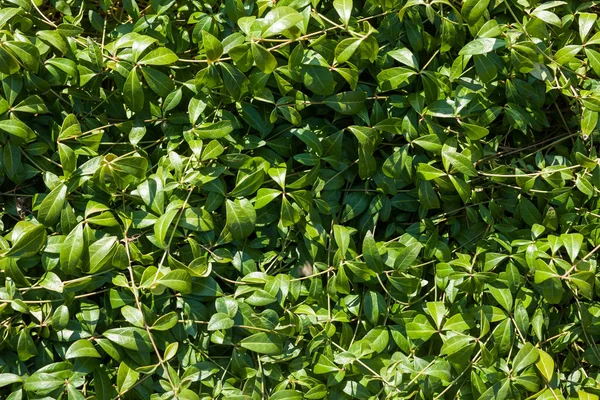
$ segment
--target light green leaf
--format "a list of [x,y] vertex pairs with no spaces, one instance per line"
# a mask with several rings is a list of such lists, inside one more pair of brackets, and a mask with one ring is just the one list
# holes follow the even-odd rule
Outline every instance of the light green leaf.
[[192,289],[192,280],[188,272],[184,270],[175,270],[169,272],[158,280],[158,283],[169,288],[173,290],[184,294],[191,293]]
[[440,353],[442,355],[451,355],[458,352],[468,346],[475,341],[475,338],[466,335],[458,334],[447,339],[442,346]]
[[1,373],[0,376],[0,387],[3,387],[17,383],[22,383],[24,379],[20,376],[15,374],[9,373]]
[[93,344],[87,339],[80,339],[72,344],[68,349],[65,356],[68,359],[85,357],[94,358],[102,358],[101,354],[97,351]]
[[192,131],[198,138],[203,140],[208,139],[219,139],[224,137],[230,134],[233,130],[233,126],[230,120],[224,120],[214,123],[208,123],[202,124],[192,129]]
[[283,343],[282,339],[279,335],[272,333],[260,332],[246,337],[239,342],[240,346],[251,351],[261,354],[272,355],[278,355],[283,349]]
[[353,4],[352,0],[333,0],[333,6],[336,11],[340,17],[340,19],[343,23],[343,24],[347,26],[349,22],[352,12]]
[[222,313],[214,313],[211,317],[208,323],[207,328],[208,331],[213,331],[232,328],[234,324],[234,320],[229,317],[229,315]]
[[151,344],[150,339],[146,330],[140,328],[130,327],[124,328],[116,328],[107,330],[103,332],[103,336],[110,340],[112,342],[126,349],[141,352],[151,352]]
[[287,6],[280,6],[273,9],[266,15],[264,19],[266,30],[262,33],[261,38],[267,38],[281,34],[288,30],[303,20],[303,16],[291,7]]
[[536,364],[536,366],[539,371],[547,382],[550,382],[554,374],[554,368],[555,364],[553,358],[547,353],[544,350],[538,349],[539,359]]
[[486,54],[491,52],[497,49],[502,48],[506,46],[506,42],[504,40],[492,38],[479,38],[470,42],[466,45],[460,50],[459,55],[471,55]]
[[153,324],[150,329],[157,331],[167,331],[172,329],[178,322],[178,313],[172,311],[159,317]]
[[465,21],[471,25],[475,25],[484,14],[487,9],[490,2],[489,0],[465,0],[462,6],[461,14]]
[[173,51],[164,47],[160,47],[151,51],[143,57],[138,63],[142,65],[170,65],[175,63],[179,58]]
[[203,29],[202,34],[202,39],[207,58],[212,61],[218,60],[222,55],[224,50],[222,44],[217,38],[207,31]]
[[560,238],[567,252],[572,263],[575,261],[583,244],[584,238],[582,234],[576,233],[572,233],[568,234],[561,234]]
[[251,41],[251,49],[254,61],[256,65],[263,73],[268,74],[272,73],[277,67],[277,61],[271,52],[269,52],[266,48],[259,44]]
[[36,135],[32,129],[24,123],[19,120],[15,118],[12,119],[0,121],[0,130],[5,132],[12,136],[16,143],[24,143],[29,141],[35,139]]

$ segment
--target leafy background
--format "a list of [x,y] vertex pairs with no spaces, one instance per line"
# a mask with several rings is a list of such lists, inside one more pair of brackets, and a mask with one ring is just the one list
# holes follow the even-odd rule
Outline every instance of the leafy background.
[[600,37],[597,2],[513,0],[339,0],[219,1],[0,0],[0,201],[3,205],[0,229],[0,396],[9,399],[170,399],[409,399],[463,398],[468,399],[599,399],[600,317],[596,251],[600,248],[599,172],[596,145],[600,99]]

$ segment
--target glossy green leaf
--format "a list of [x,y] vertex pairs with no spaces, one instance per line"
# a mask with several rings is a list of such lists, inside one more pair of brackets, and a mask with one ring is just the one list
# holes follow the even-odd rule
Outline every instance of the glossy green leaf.
[[43,248],[46,242],[47,234],[44,226],[42,225],[27,224],[19,233],[18,237],[13,239],[13,245],[4,255],[8,257],[18,258],[34,256],[39,250]]
[[43,224],[47,226],[53,226],[58,222],[61,212],[66,200],[67,190],[67,185],[60,185],[55,188],[42,200],[38,213],[38,220]]
[[84,339],[80,339],[72,344],[68,349],[65,355],[68,359],[85,357],[96,358],[102,358],[101,354],[97,351],[94,345],[88,340]]
[[285,6],[280,6],[271,10],[264,18],[265,26],[267,27],[262,33],[261,38],[268,38],[283,33],[304,19],[296,10],[291,7]]
[[280,353],[283,348],[283,342],[280,336],[272,333],[260,332],[244,338],[239,343],[241,347],[256,353],[270,355],[275,355]]
[[[178,60],[178,56],[170,49],[161,47],[151,51],[139,60],[138,63],[142,65],[170,65],[174,63]],[[130,83],[133,85],[135,83]]]
[[227,225],[231,233],[236,240],[242,240],[248,237],[252,232],[256,222],[256,213],[249,201],[243,199],[234,201],[227,200],[226,205],[226,213]]
[[141,82],[138,75],[136,68],[133,68],[129,73],[125,82],[123,90],[123,94],[124,100],[128,107],[130,107],[132,111],[137,112],[141,111],[144,106],[144,93]]

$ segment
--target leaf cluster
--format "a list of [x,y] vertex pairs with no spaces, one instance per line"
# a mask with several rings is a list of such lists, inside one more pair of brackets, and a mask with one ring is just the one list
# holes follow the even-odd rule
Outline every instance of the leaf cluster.
[[597,2],[517,0],[206,0],[88,0],[0,0],[0,397],[8,399],[416,399],[597,399],[600,394],[600,290],[597,263],[600,246],[600,171],[597,151],[600,104],[600,32]]

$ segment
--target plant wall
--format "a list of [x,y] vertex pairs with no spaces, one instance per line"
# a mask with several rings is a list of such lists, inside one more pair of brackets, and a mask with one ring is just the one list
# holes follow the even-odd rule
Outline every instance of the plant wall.
[[0,0],[0,397],[8,399],[455,399],[599,399],[600,321],[597,256],[600,245],[599,169],[597,152],[600,99],[600,35],[597,2],[514,0],[205,0],[32,0]]

